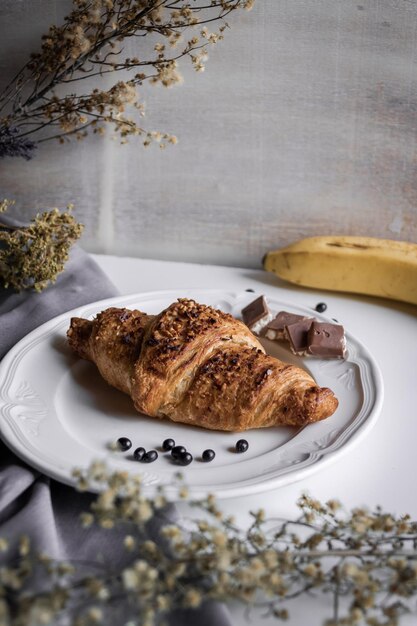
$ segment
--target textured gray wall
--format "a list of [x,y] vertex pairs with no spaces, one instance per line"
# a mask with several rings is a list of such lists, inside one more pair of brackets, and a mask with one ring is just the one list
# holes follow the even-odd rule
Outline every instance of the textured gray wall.
[[[238,12],[231,17],[225,40],[212,49],[205,74],[196,74],[185,65],[185,84],[169,90],[149,87],[143,91],[147,105],[146,127],[171,132],[179,136],[179,144],[161,152],[155,145],[145,150],[134,139],[127,147],[108,139],[95,138],[65,147],[45,144],[31,163],[11,159],[0,162],[0,195],[17,199],[16,213],[29,214],[40,208],[75,203],[77,216],[88,226],[81,244],[90,251],[167,259],[258,266],[265,251],[305,236],[334,233],[361,234],[417,241],[417,0],[257,0],[252,13]],[[0,0],[0,76],[2,81],[21,64],[47,26],[60,16],[69,3],[57,0]]]

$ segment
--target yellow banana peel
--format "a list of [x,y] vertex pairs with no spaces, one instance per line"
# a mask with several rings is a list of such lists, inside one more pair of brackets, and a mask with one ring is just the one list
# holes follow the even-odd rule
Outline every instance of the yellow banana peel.
[[268,252],[263,260],[264,269],[274,273],[281,278],[292,283],[313,288],[378,296],[408,303],[417,304],[417,244],[408,242],[356,236],[319,236],[300,240],[284,248]]

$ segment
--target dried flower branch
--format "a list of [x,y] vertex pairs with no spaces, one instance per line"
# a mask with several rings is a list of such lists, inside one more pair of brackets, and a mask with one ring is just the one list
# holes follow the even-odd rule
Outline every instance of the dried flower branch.
[[[38,214],[28,226],[16,227],[1,223],[0,217],[0,278],[6,288],[10,287],[19,291],[32,288],[40,292],[49,284],[55,282],[58,275],[64,268],[71,246],[81,235],[83,228],[81,224],[77,223],[71,213],[72,206],[68,206],[67,211],[61,212],[56,209]],[[0,204],[0,213],[3,213],[14,203],[4,199]]]
[[[31,55],[29,62],[21,69],[0,96],[0,156],[23,156],[29,159],[36,144],[53,138],[63,142],[73,136],[81,140],[89,132],[102,133],[106,124],[110,124],[125,143],[129,136],[141,136],[145,146],[156,139],[162,148],[168,143],[176,143],[176,137],[166,133],[147,132],[132,116],[125,115],[126,107],[134,107],[142,117],[145,109],[137,88],[146,81],[168,87],[178,84],[182,81],[178,63],[181,58],[188,57],[197,73],[203,71],[208,47],[220,41],[227,26],[225,17],[238,8],[251,9],[255,0],[108,0],[73,0],[73,8],[61,26],[51,26],[48,33],[43,36],[41,50]],[[86,78],[100,77],[121,72],[132,74],[129,79],[118,80],[108,89],[95,88],[88,94],[72,91],[73,85],[77,86]],[[153,49],[150,58],[126,57],[124,50],[124,41],[136,37],[143,45],[145,36],[152,39]],[[215,30],[209,30],[207,25],[217,21],[222,25]]]
[[[253,521],[246,530],[239,529],[232,518],[224,517],[213,496],[189,503],[197,512],[191,519],[173,523],[167,516],[159,544],[148,538],[149,521],[164,518],[169,502],[162,487],[154,498],[145,498],[139,477],[130,477],[124,472],[110,473],[104,464],[96,461],[87,473],[76,472],[80,490],[100,485],[102,490],[81,520],[84,526],[98,525],[110,529],[117,525],[129,524],[122,546],[131,561],[117,572],[106,568],[93,575],[74,565],[34,556],[27,537],[22,539],[19,547],[20,557],[14,566],[0,568],[0,616],[6,624],[25,626],[35,623],[57,623],[65,615],[66,623],[78,626],[115,623],[117,607],[128,607],[132,615],[122,618],[132,625],[152,626],[176,607],[196,608],[206,600],[239,601],[250,607],[263,607],[265,615],[276,617],[277,621],[287,619],[289,601],[312,591],[330,594],[333,599],[333,614],[325,622],[326,626],[366,624],[370,626],[397,626],[402,615],[417,610],[417,524],[407,516],[395,517],[378,508],[374,511],[358,508],[347,514],[334,499],[324,504],[304,495],[299,501],[300,517],[294,520],[268,520],[262,510],[252,513]],[[35,566],[44,568],[44,575],[54,585],[45,583],[44,591],[30,594],[24,587]],[[188,500],[186,487],[180,482],[178,486],[181,498]],[[0,539],[0,550],[7,550],[7,542]]]

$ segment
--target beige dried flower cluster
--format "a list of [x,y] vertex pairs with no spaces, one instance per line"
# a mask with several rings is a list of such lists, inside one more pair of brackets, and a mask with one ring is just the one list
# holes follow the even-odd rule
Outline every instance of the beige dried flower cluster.
[[[26,226],[11,226],[0,219],[0,281],[5,288],[9,287],[19,291],[26,289],[41,291],[51,283],[55,282],[58,276],[63,270],[68,258],[70,248],[81,235],[84,227],[76,221],[72,214],[72,205],[69,205],[66,211],[60,211],[56,208],[36,215],[34,219]],[[14,202],[5,199],[0,202],[0,214],[5,212]]]
[[[292,600],[313,592],[332,595],[334,613],[324,622],[325,626],[398,626],[403,615],[416,610],[417,586],[417,525],[406,516],[396,517],[382,511],[359,508],[346,514],[336,499],[323,504],[306,495],[299,498],[300,516],[296,520],[267,519],[263,510],[252,513],[253,522],[245,529],[238,527],[233,518],[224,516],[212,494],[202,500],[189,500],[186,485],[178,478],[178,497],[186,499],[194,512],[191,519],[173,522],[169,514],[170,500],[161,486],[152,499],[145,495],[140,478],[121,472],[111,473],[102,462],[95,462],[87,472],[74,472],[80,489],[101,489],[90,509],[82,515],[81,523],[85,526],[99,525],[110,533],[115,526],[127,529],[120,546],[127,558],[126,565],[117,570],[104,569],[100,574],[88,572],[81,563],[78,567],[34,554],[28,537],[23,537],[18,546],[19,560],[11,566],[0,566],[0,625],[5,626],[29,626],[33,624],[57,624],[64,615],[66,624],[77,626],[118,623],[114,611],[116,606],[128,608],[131,614],[122,618],[130,626],[151,626],[160,624],[173,608],[198,608],[207,599],[242,602],[249,607],[262,607],[265,614],[280,621],[288,618],[288,608]],[[50,582],[40,592],[30,593],[25,586],[36,566]],[[149,525],[154,518],[163,523],[159,539],[149,537]],[[0,541],[0,563],[7,557],[8,541],[4,537]]]
[[[141,136],[145,146],[156,140],[161,148],[177,141],[176,136],[166,133],[147,132],[139,121],[144,114],[144,106],[139,88],[147,81],[168,88],[183,82],[179,67],[180,59],[188,57],[197,73],[204,70],[208,47],[220,41],[227,26],[226,17],[237,8],[252,9],[254,0],[108,0],[73,0],[73,8],[61,26],[53,25],[43,37],[40,52],[35,53],[0,96],[0,156],[20,155],[29,158],[35,144],[54,138],[62,142],[73,136],[82,139],[89,131],[102,134],[109,123],[124,143],[132,136]],[[122,71],[123,79],[114,81],[109,88],[95,88],[86,95],[81,88],[83,79],[111,75]],[[127,57],[124,48],[127,41],[134,38],[145,57]],[[152,42],[151,51],[143,46],[150,38]],[[137,111],[137,116],[125,113],[128,109]],[[216,29],[212,28],[217,21],[220,25]]]

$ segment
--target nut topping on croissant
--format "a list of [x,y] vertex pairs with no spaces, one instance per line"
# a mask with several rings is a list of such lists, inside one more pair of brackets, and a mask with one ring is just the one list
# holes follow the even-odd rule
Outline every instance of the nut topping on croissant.
[[138,311],[112,307],[102,312],[92,321],[73,317],[67,334],[70,346],[79,356],[94,362],[105,380],[111,385],[130,395],[137,410],[148,415],[215,430],[236,431],[281,425],[300,426],[330,417],[339,404],[331,389],[318,387],[308,372],[265,354],[264,348],[244,324],[230,315],[188,299],[180,299],[155,317]]

